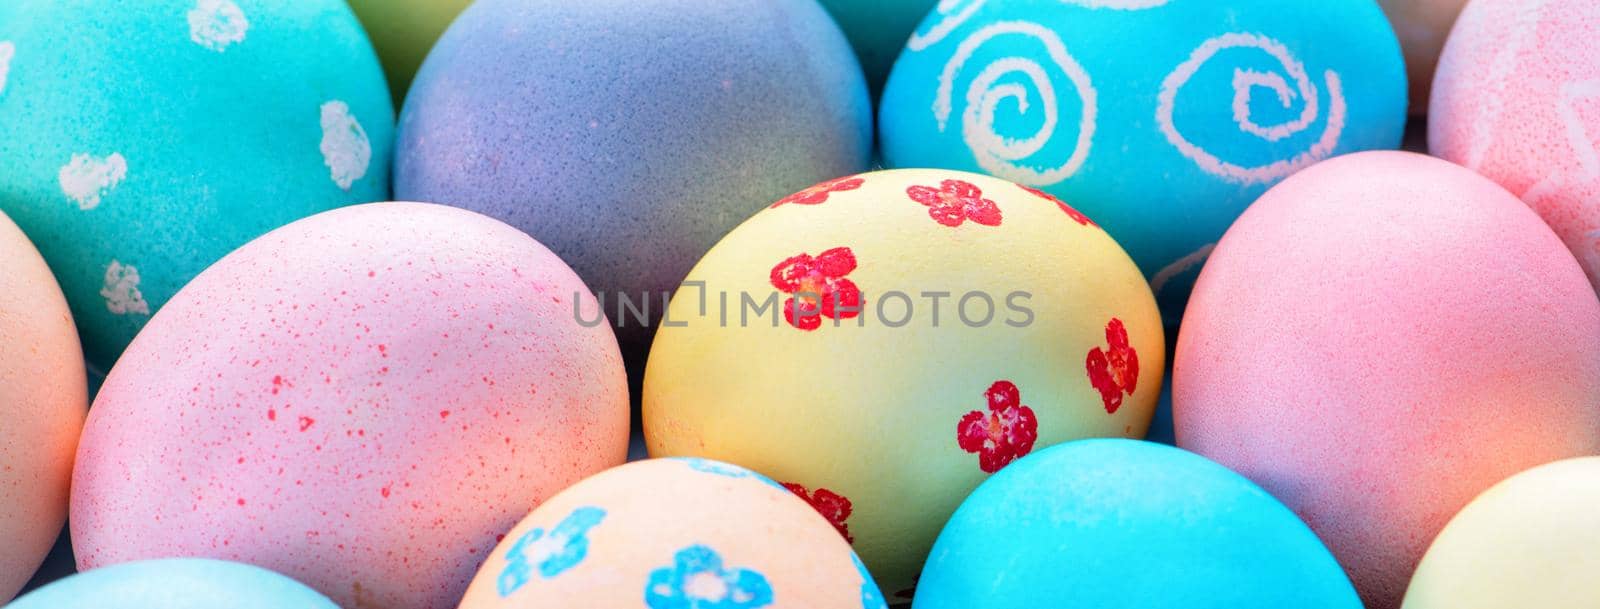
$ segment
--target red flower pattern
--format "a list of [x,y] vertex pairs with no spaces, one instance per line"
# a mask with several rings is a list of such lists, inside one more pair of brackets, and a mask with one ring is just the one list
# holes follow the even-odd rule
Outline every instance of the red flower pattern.
[[969,220],[981,225],[990,226],[1000,226],[1002,219],[1001,212],[993,201],[983,198],[983,192],[975,185],[961,180],[943,180],[938,188],[926,186],[912,186],[907,189],[908,196],[914,201],[928,207],[930,216],[940,224],[951,227],[957,227]]
[[769,207],[775,208],[786,204],[817,205],[827,201],[831,193],[856,190],[864,184],[864,179],[859,177],[846,177],[827,181],[809,187],[779,200]]
[[1120,407],[1125,395],[1131,395],[1135,391],[1139,370],[1136,350],[1130,346],[1127,332],[1121,319],[1112,318],[1106,327],[1105,332],[1108,348],[1095,347],[1087,353],[1086,366],[1090,382],[1100,392],[1107,414],[1114,414]]
[[1085,215],[1054,196],[1042,190],[1026,186],[1018,185],[1027,192],[1055,203],[1064,212],[1075,221],[1081,225],[1086,226],[1097,227],[1098,225]]
[[784,293],[794,295],[783,302],[783,314],[790,325],[801,330],[812,331],[820,327],[822,317],[838,320],[860,316],[861,293],[855,284],[844,277],[856,268],[857,262],[853,253],[848,247],[837,247],[825,251],[814,257],[803,253],[784,260],[772,269],[770,279],[773,286]]
[[844,496],[824,488],[817,488],[813,493],[802,485],[794,483],[783,483],[784,487],[804,500],[828,520],[834,527],[848,542],[853,543],[853,539],[848,530],[847,520],[854,510],[851,501]]
[[1037,419],[1031,408],[1020,403],[1020,391],[1011,381],[1001,380],[994,382],[985,393],[988,403],[988,412],[975,410],[968,413],[960,420],[957,429],[958,445],[968,453],[978,453],[980,470],[993,474],[1016,459],[1029,454],[1037,438]]

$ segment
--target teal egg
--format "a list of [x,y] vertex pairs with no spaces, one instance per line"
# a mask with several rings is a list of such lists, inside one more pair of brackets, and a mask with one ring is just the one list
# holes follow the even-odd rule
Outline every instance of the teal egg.
[[38,246],[65,292],[92,364],[107,368],[155,311],[194,275],[235,247],[278,226],[333,207],[388,199],[393,112],[384,77],[370,42],[342,0],[132,0],[110,3],[88,0],[4,0],[0,12],[0,206]]
[[286,609],[339,609],[332,601],[308,587],[287,577],[265,569],[240,563],[206,559],[175,558],[125,563],[81,573],[43,587],[18,599],[9,609]]

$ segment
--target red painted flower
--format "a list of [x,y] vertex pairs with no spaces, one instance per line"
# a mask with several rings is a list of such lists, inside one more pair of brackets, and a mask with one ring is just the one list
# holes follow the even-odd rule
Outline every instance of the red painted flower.
[[814,257],[804,253],[788,258],[773,268],[770,277],[772,285],[783,293],[795,295],[785,300],[782,306],[785,318],[794,328],[809,331],[820,328],[822,317],[838,320],[860,316],[861,294],[855,283],[844,277],[856,268],[857,263],[852,251],[847,247],[837,247],[825,251]]
[[846,177],[827,181],[814,185],[784,198],[773,204],[772,208],[787,204],[814,205],[823,203],[828,200],[830,193],[855,190],[864,184],[864,179],[859,177]]
[[824,488],[818,488],[812,493],[806,487],[795,483],[783,483],[784,487],[803,499],[827,519],[848,542],[853,543],[853,537],[849,534],[847,521],[853,510],[851,501],[845,497]]
[[979,465],[984,472],[993,473],[1016,459],[1028,454],[1037,438],[1037,420],[1031,408],[1020,403],[1019,389],[1010,381],[1000,380],[992,384],[985,394],[988,401],[988,412],[974,410],[968,413],[959,421],[957,439],[960,447],[967,452],[979,454]]
[[929,207],[929,215],[940,224],[951,227],[957,227],[967,220],[986,226],[999,226],[1002,220],[1000,210],[992,200],[983,198],[981,190],[973,184],[958,180],[943,180],[938,188],[926,186],[912,186],[907,189],[908,196],[915,201]]
[[1127,332],[1121,320],[1114,318],[1107,324],[1105,331],[1108,348],[1104,350],[1097,346],[1088,352],[1086,365],[1091,384],[1100,392],[1107,414],[1114,414],[1121,405],[1125,394],[1130,395],[1135,391],[1139,368],[1136,351],[1130,346]]
[[1027,186],[1019,185],[1023,189],[1030,193],[1055,203],[1064,212],[1075,221],[1081,225],[1086,226],[1098,226],[1088,217],[1047,192]]

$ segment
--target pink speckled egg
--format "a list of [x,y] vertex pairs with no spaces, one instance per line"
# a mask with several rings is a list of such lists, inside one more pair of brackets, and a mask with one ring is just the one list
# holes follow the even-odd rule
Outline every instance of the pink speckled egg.
[[12,598],[30,578],[54,543],[66,518],[72,461],[87,406],[87,382],[78,336],[62,292],[38,251],[9,218],[0,212],[0,605]]
[[1511,474],[1545,462],[1600,452],[1600,303],[1558,238],[1526,206],[1487,179],[1444,161],[1410,153],[1370,152],[1335,158],[1291,177],[1258,200],[1226,234],[1202,272],[1182,325],[1175,358],[1174,407],[1177,443],[1252,478],[1297,512],[1324,539],[1351,576],[1369,609],[1397,608],[1411,574],[1438,530],[1475,495]]
[[110,372],[88,418],[73,478],[71,520],[78,565],[84,569],[139,559],[185,556],[227,559],[266,567],[306,583],[348,608],[452,608],[501,533],[554,492],[625,459],[628,428],[628,396],[617,343],[608,325],[577,322],[574,295],[589,291],[571,269],[534,239],[493,219],[460,209],[416,203],[379,203],[325,212],[280,228],[234,251],[188,284],[154,317]]
[[1593,0],[1496,0],[1473,2],[1462,13],[1443,54],[1435,80],[1429,127],[1429,143],[1432,153],[1482,173],[1523,199],[1551,226],[1578,258],[1596,289],[1600,291],[1600,3]]

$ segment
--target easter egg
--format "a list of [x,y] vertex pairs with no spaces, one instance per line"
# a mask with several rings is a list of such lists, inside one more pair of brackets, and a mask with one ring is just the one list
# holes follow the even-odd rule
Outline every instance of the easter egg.
[[1167,446],[1130,440],[1107,439],[1070,442],[1023,458],[986,481],[964,501],[939,536],[918,585],[913,609],[971,608],[1028,609],[1044,606],[1093,607],[1099,609],[1185,609],[1239,607],[1293,607],[1309,609],[1361,609],[1360,600],[1337,562],[1307,526],[1268,493],[1236,473],[1191,453]]
[[884,609],[884,598],[847,543],[834,530],[830,523],[786,488],[748,469],[726,463],[694,458],[641,460],[594,475],[547,500],[509,532],[473,581],[460,606],[464,609],[563,608],[641,606],[651,609],[759,609],[765,607],[812,607]]
[[1405,609],[1484,609],[1514,607],[1540,607],[1550,609],[1587,609],[1600,599],[1600,582],[1593,576],[1600,567],[1600,555],[1594,551],[1600,543],[1600,514],[1594,507],[1600,504],[1600,457],[1585,457],[1543,465],[1518,474],[1495,485],[1472,501],[1440,532],[1420,564],[1408,588],[1404,605]]
[[1600,293],[1600,4],[1587,0],[1506,0],[1472,3],[1464,10],[1440,61],[1429,123],[1429,142],[1432,153],[1482,173],[1522,199],[1552,227],[1580,261],[1596,290]]
[[881,90],[896,59],[904,48],[907,40],[920,22],[934,7],[938,0],[875,0],[869,3],[858,0],[820,0],[823,7],[829,11],[849,39],[864,72],[875,99]]
[[871,109],[861,72],[842,33],[814,0],[584,0],[480,0],[461,15],[440,40],[419,73],[400,119],[395,185],[399,198],[457,205],[499,218],[533,235],[570,263],[606,303],[627,354],[640,355],[667,298],[701,255],[738,222],[778,198],[810,184],[866,169],[871,147]]
[[1278,181],[1324,158],[1352,151],[1393,148],[1401,142],[1406,115],[1406,79],[1399,47],[1379,7],[1365,0],[1297,2],[1290,11],[1278,0],[950,0],[940,3],[913,34],[886,87],[880,110],[883,157],[887,167],[934,167],[979,171],[1046,191],[1079,207],[1119,241],[1149,278],[1169,326],[1177,324],[1197,272],[1224,231],[1247,205]]
[[371,39],[386,72],[393,100],[398,104],[403,100],[417,70],[434,44],[457,15],[470,4],[470,0],[348,0],[352,9],[360,19]]
[[393,113],[381,71],[360,26],[341,0],[147,0],[119,3],[114,9],[90,0],[10,0],[0,4],[0,134],[0,206],[34,241],[61,283],[92,364],[105,370],[163,303],[200,271],[239,245],[287,222],[340,205],[387,199]]
[[1288,179],[1257,201],[1224,237],[1200,276],[1178,340],[1173,373],[1173,404],[1177,445],[1217,461],[1258,482],[1302,516],[1345,566],[1369,609],[1397,608],[1416,563],[1447,520],[1478,493],[1515,472],[1549,461],[1600,452],[1600,303],[1560,241],[1524,204],[1491,182],[1459,166],[1411,152],[1368,152],[1329,160]]
[[35,572],[56,540],[66,519],[73,456],[87,407],[87,385],[81,350],[65,298],[37,250],[6,216],[0,212],[0,537],[6,549],[0,553],[0,604],[14,596]]
[[81,573],[43,587],[19,599],[8,609],[282,609],[291,607],[309,609],[339,609],[329,598],[289,578],[262,568],[234,562],[188,558],[171,558],[127,563]]
[[77,563],[82,569],[163,556],[196,556],[245,562],[285,573],[348,607],[452,608],[499,535],[541,500],[584,477],[624,461],[629,423],[625,376],[610,328],[576,321],[598,317],[592,303],[575,310],[574,297],[588,289],[560,259],[523,233],[490,218],[455,208],[415,203],[380,203],[325,212],[280,228],[231,253],[187,285],[138,337],[104,382],[86,425],[73,478],[71,521]]
[[645,439],[652,456],[697,456],[739,463],[781,481],[816,505],[852,542],[890,600],[903,602],[940,526],[967,493],[990,474],[1037,447],[1090,436],[1144,436],[1162,384],[1164,332],[1149,288],[1123,250],[1088,218],[1049,195],[991,177],[945,170],[890,170],[831,180],[780,200],[739,226],[701,260],[672,301],[651,351],[642,396]]
[[1380,0],[1380,5],[1388,16],[1401,45],[1408,73],[1411,114],[1424,115],[1428,112],[1430,92],[1439,58],[1456,18],[1468,0]]

